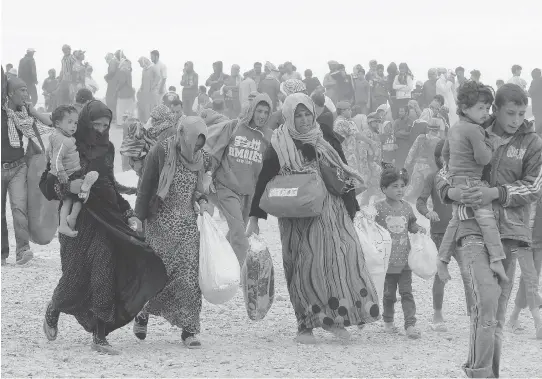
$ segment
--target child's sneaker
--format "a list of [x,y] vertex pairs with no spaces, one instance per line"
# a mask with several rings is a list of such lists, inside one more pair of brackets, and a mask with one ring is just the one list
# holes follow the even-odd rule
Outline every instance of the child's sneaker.
[[504,267],[501,260],[498,261],[490,263],[490,269],[498,276],[500,280],[504,282],[508,282],[510,280],[509,279],[506,274]]
[[99,175],[96,171],[91,171],[86,174],[79,194],[79,197],[85,204],[88,199],[90,190],[96,181],[98,179]]
[[413,339],[417,339],[421,338],[421,332],[417,327],[413,326],[409,326],[406,330],[406,334],[408,338]]
[[384,332],[390,334],[395,334],[399,332],[399,330],[397,326],[395,326],[394,322],[384,322]]

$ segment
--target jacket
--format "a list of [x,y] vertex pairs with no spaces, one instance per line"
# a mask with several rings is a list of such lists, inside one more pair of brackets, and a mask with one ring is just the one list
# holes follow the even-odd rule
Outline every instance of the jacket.
[[[493,207],[500,233],[502,239],[509,239],[531,244],[532,236],[529,223],[530,219],[530,206],[539,200],[542,195],[542,138],[536,134],[533,123],[525,121],[511,138],[496,148],[489,166],[489,183],[491,187],[497,187],[499,191],[499,198],[493,202]],[[460,222],[457,235],[457,240],[468,235],[481,235],[481,231],[476,221],[472,218]],[[439,194],[444,203],[452,203],[447,194],[450,187],[446,179],[441,175],[437,175]],[[490,132],[495,123],[493,119],[486,131]]]
[[19,78],[23,80],[27,85],[34,85],[38,84],[36,68],[36,64],[33,57],[25,56],[20,61],[18,70],[18,74]]

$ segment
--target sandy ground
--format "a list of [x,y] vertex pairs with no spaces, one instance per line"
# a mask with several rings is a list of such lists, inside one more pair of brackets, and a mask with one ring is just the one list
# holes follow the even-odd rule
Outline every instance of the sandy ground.
[[[102,356],[90,351],[91,336],[78,325],[73,317],[63,314],[60,319],[58,340],[49,343],[41,331],[45,307],[61,274],[58,242],[56,238],[47,246],[32,245],[36,258],[24,267],[15,266],[13,253],[2,270],[1,348],[1,373],[3,377],[302,377],[464,377],[460,368],[467,355],[469,322],[465,312],[464,295],[457,265],[451,264],[452,281],[446,287],[444,310],[448,321],[449,333],[437,333],[430,330],[432,311],[431,282],[414,277],[414,295],[417,305],[418,325],[424,334],[420,340],[412,341],[401,335],[384,335],[380,322],[369,325],[362,331],[352,327],[353,339],[349,342],[341,342],[322,331],[315,332],[320,343],[310,346],[299,345],[294,342],[296,324],[285,283],[281,261],[281,250],[276,218],[260,224],[275,264],[277,297],[264,321],[253,322],[248,319],[241,290],[231,302],[218,306],[203,302],[201,339],[205,347],[200,350],[188,350],[182,345],[179,331],[162,319],[151,316],[148,338],[143,342],[136,339],[130,325],[110,335],[109,342],[123,353],[119,356]],[[542,377],[542,342],[534,340],[534,329],[530,317],[524,313],[520,318],[527,330],[524,334],[516,335],[505,332],[501,377]],[[11,214],[8,210],[11,252],[15,249]],[[396,306],[396,323],[400,326],[404,322],[399,302]],[[222,230],[226,230],[225,222],[218,221]],[[115,131],[113,135],[116,141],[119,133]]]

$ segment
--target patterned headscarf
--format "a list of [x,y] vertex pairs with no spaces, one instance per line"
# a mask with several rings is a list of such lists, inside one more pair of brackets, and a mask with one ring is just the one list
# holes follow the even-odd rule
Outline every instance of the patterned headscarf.
[[150,114],[151,125],[147,132],[149,137],[155,139],[164,131],[171,127],[175,126],[175,114],[165,105],[162,104],[157,106],[152,110]]
[[298,93],[288,96],[285,100],[282,110],[285,121],[286,122],[273,132],[271,143],[277,154],[281,168],[287,167],[294,171],[303,171],[303,166],[301,156],[299,151],[295,145],[294,140],[314,146],[317,153],[324,157],[328,161],[331,166],[340,168],[352,178],[357,180],[356,187],[363,187],[363,180],[361,175],[348,165],[344,164],[336,150],[324,139],[319,125],[314,116],[312,128],[306,133],[299,133],[295,127],[295,111],[299,105],[304,105],[315,117],[316,113],[314,104],[308,95]]
[[298,79],[289,79],[280,84],[280,91],[286,96],[288,96],[295,93],[306,93],[306,86],[304,82]]
[[139,62],[142,66],[144,70],[145,70],[151,67],[152,63],[147,57],[146,57],[143,56],[138,59],[138,64]]

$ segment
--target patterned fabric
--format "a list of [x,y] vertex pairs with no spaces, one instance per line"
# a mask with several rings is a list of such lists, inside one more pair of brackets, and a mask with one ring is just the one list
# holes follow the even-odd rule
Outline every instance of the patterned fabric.
[[374,204],[377,212],[375,219],[376,222],[390,232],[392,239],[392,247],[387,274],[394,274],[401,273],[403,269],[409,269],[408,264],[408,258],[410,251],[410,243],[408,233],[417,231],[413,229],[416,224],[416,218],[412,208],[407,202],[403,201],[400,209],[391,208],[385,199]]
[[20,111],[15,111],[4,105],[3,107],[7,114],[8,118],[8,130],[10,145],[15,148],[23,147],[22,146],[17,130],[21,131],[25,137],[32,140],[38,146],[40,146],[39,142],[36,137],[32,126],[35,121],[38,132],[41,135],[45,134],[51,131],[51,128],[46,126],[39,120],[28,114],[27,107],[22,107]]
[[281,92],[286,96],[288,96],[295,93],[302,93],[306,92],[306,86],[304,82],[300,80],[296,79],[289,79],[280,84],[280,88]]
[[147,133],[149,137],[155,139],[164,131],[175,125],[175,115],[171,111],[166,105],[161,104],[156,107],[151,111],[150,116],[151,124],[152,126],[148,129]]
[[69,54],[71,55],[65,56],[63,57],[61,61],[61,71],[60,75],[62,79],[60,80],[67,82],[72,82],[74,78],[73,77],[74,66],[76,63],[76,59],[73,55]]
[[[149,302],[145,308],[145,312],[163,317],[172,324],[190,333],[200,333],[200,315],[202,303],[202,297],[199,285],[199,233],[196,222],[197,216],[193,206],[198,176],[197,172],[190,171],[178,160],[169,193],[160,207],[155,218],[151,221],[147,220],[145,233],[147,241],[164,262],[168,276],[167,284],[161,292]],[[169,144],[165,140],[162,144],[166,150],[166,157],[172,153],[169,149]]]
[[380,188],[380,177],[382,170],[381,161],[382,163],[382,146],[378,132],[373,132],[370,128],[363,131],[362,134],[363,140],[359,144],[360,154],[359,152],[360,162],[360,173],[368,189]]
[[336,325],[345,327],[373,322],[379,317],[380,313],[376,291],[370,275],[367,270],[363,253],[352,221],[341,198],[327,194],[321,216],[309,218],[280,218],[278,222],[282,244],[284,272],[291,301],[293,305],[299,328],[311,328]]
[[360,151],[358,147],[356,136],[360,133],[355,122],[353,120],[344,118],[343,116],[338,116],[334,124],[334,131],[341,135],[344,139],[342,146],[348,165],[359,172],[361,170],[360,159],[359,155]]

